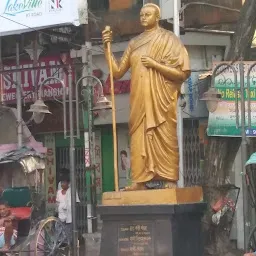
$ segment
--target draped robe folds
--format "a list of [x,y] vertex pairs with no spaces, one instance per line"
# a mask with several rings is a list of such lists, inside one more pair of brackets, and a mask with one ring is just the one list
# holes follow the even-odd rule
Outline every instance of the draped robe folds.
[[177,181],[179,178],[179,155],[177,135],[177,119],[176,115],[177,109],[177,101],[179,94],[181,85],[183,81],[170,81],[154,68],[146,68],[141,61],[142,56],[150,57],[159,63],[185,72],[190,70],[189,59],[186,49],[177,37],[172,32],[159,28],[154,31],[143,33],[131,41],[118,66],[120,74],[114,73],[114,77],[122,76],[130,66],[131,70],[130,114],[129,123],[129,131],[131,139],[131,167],[132,179],[134,183],[146,182],[152,180],[160,180]]

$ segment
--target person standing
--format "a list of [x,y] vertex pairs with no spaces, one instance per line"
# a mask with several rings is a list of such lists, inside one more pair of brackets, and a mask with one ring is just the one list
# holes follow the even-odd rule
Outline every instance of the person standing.
[[59,174],[59,180],[60,180],[57,187],[57,190],[61,190],[62,189],[61,182],[62,180],[67,178],[70,177],[70,173],[69,169],[65,168],[61,168],[63,169],[60,169]]
[[5,201],[1,200],[0,203],[0,251],[8,251],[11,247],[11,246],[15,245],[17,239],[17,235],[18,223],[16,219],[11,213],[11,211],[8,205]]
[[[65,227],[65,228],[69,241],[72,241],[72,218],[71,199],[71,189],[69,185],[70,185],[70,179],[66,177],[61,182],[61,189],[57,191],[56,201],[57,205],[57,211],[59,220],[62,222]],[[76,202],[80,204],[80,201],[77,192],[76,195]],[[61,230],[58,231],[61,232]]]

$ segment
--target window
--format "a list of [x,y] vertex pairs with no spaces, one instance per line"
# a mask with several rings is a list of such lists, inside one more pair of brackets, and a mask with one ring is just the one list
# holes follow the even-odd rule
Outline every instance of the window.
[[[94,11],[101,10],[119,10],[128,8],[129,5],[129,8],[140,8],[146,3],[154,3],[159,4],[159,0],[88,0],[88,3],[89,9]],[[123,9],[122,7],[123,5]]]
[[128,9],[135,8],[140,8],[143,4],[143,0],[109,0],[109,9],[113,11]]
[[94,11],[97,10],[105,10],[109,9],[109,0],[88,0],[88,5],[89,9]]
[[160,5],[159,2],[159,0],[143,0],[143,4],[152,3],[159,5]]
[[134,0],[134,6],[137,7],[142,7],[144,3],[144,0]]

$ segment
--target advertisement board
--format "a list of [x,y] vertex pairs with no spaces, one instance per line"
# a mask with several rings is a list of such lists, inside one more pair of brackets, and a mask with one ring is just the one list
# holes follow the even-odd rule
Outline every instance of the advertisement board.
[[132,184],[131,179],[131,172],[130,153],[130,139],[128,127],[123,127],[119,126],[117,130],[118,148],[118,161],[119,181],[119,188],[122,189]]
[[[23,100],[26,102],[34,102],[34,97],[35,87],[41,84],[45,80],[50,77],[55,77],[63,81],[68,87],[67,81],[67,77],[63,69],[56,66],[61,64],[59,56],[49,56],[47,57],[43,57],[39,59],[38,64],[39,67],[42,67],[42,69],[32,70],[33,62],[30,60],[25,61],[21,61],[20,69],[25,69],[21,71],[21,83]],[[11,104],[16,103],[16,87],[15,82],[17,82],[17,72],[11,72],[3,74],[3,93],[2,98],[5,104]],[[61,84],[53,79],[48,81],[43,88],[43,92],[42,95],[44,100],[51,100],[55,98],[61,98],[63,94],[63,88]],[[9,70],[16,69],[16,63],[6,63],[4,66],[4,70]]]
[[[234,74],[230,68],[224,69],[222,66],[222,70],[218,70],[218,72],[222,71],[221,74],[215,77],[214,84],[215,87],[221,95],[221,100],[218,104],[217,110],[212,113],[209,113],[209,119],[207,132],[208,136],[214,136],[237,137],[241,136],[241,117],[240,90],[238,90],[238,109],[236,109],[236,99],[234,78]],[[254,67],[250,74],[250,90],[246,89],[244,93],[245,97],[245,102],[246,132],[247,136],[256,136],[256,67]],[[247,74],[249,67],[255,62],[244,62],[245,82],[245,89],[247,86]],[[240,88],[240,80],[239,63],[232,64],[233,65],[237,73],[238,88]],[[248,127],[248,98],[249,92],[251,101],[250,103],[251,127]],[[236,119],[237,114],[238,115],[239,125],[237,128]],[[221,63],[214,63],[214,68],[215,66]]]
[[58,26],[63,25],[73,24],[77,26],[79,25],[78,0],[0,0],[0,36],[18,34],[35,30],[58,25]]
[[46,161],[45,178],[46,198],[46,208],[47,216],[53,216],[55,212],[56,208],[56,195],[57,191],[56,186],[56,155],[55,138],[54,134],[47,134],[49,135],[45,135],[45,145],[47,148],[47,152],[46,157],[47,155]]

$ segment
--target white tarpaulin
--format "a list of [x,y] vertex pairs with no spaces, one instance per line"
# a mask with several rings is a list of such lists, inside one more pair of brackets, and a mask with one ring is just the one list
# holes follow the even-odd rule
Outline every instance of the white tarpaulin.
[[79,25],[79,13],[78,6],[79,0],[0,0],[0,36],[18,34],[39,29],[59,25],[65,25],[70,24]]

